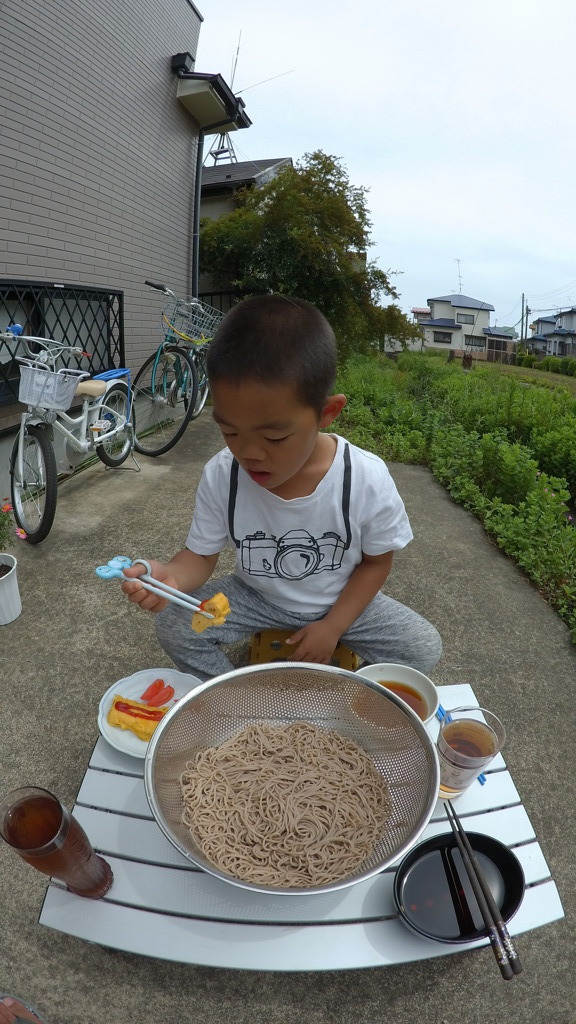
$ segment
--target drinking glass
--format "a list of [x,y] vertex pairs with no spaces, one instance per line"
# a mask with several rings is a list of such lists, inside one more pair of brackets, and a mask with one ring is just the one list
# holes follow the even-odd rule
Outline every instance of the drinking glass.
[[447,712],[441,723],[437,744],[440,772],[440,797],[449,799],[459,796],[487,766],[501,749],[505,739],[505,729],[498,717],[488,710],[477,707],[460,707]]
[[113,879],[112,870],[106,861],[95,852],[85,832],[66,807],[48,790],[37,787],[21,787],[10,792],[0,802],[0,835],[18,854],[21,858],[41,872],[65,883],[70,891],[78,895],[94,899],[102,897],[110,889]]

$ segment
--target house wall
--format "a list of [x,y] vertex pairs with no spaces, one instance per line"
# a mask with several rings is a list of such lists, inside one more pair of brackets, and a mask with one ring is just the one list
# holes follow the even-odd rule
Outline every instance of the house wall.
[[551,325],[552,328],[557,327],[572,331],[576,330],[576,310],[571,309],[571,310],[560,312],[556,318],[555,324]]
[[201,205],[201,216],[211,219],[217,219],[234,211],[235,207],[234,197],[231,195],[222,195],[218,196],[203,197]]
[[176,99],[177,80],[170,68],[170,56],[181,51],[196,53],[201,16],[188,0],[37,0],[5,0],[0,5],[0,218],[1,224],[0,277],[119,288],[125,291],[126,363],[136,369],[160,338],[161,297],[143,286],[144,277],[164,281],[177,293],[187,296],[190,291],[192,209],[198,129],[195,122]]
[[533,333],[540,334],[547,334],[555,330],[555,322],[547,319],[539,319],[534,322],[533,326],[534,328]]

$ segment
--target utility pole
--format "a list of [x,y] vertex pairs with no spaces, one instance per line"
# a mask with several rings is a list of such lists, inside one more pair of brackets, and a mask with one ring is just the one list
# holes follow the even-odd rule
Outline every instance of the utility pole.
[[525,306],[525,296],[523,292],[521,300],[522,304],[521,309],[522,310],[521,315],[521,335],[520,342],[524,341],[524,328]]
[[526,303],[526,330],[525,334],[526,340],[526,342],[528,338],[529,320],[529,316],[531,312],[531,311]]

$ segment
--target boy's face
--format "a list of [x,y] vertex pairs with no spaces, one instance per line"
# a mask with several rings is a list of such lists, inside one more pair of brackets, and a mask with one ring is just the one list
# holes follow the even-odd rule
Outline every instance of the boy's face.
[[217,381],[211,388],[214,419],[220,428],[227,446],[254,482],[273,492],[303,471],[315,457],[320,428],[328,426],[336,417],[345,403],[344,396],[334,396],[326,402],[321,418],[312,407],[301,405],[290,385],[273,386],[255,381],[248,381],[237,384],[226,381]]

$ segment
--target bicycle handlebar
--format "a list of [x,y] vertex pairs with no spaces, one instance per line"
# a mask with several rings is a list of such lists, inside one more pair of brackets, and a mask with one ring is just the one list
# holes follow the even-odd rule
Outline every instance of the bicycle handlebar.
[[144,283],[151,288],[158,290],[166,294],[171,295],[175,295],[166,285],[153,282],[149,280],[145,280]]
[[[21,335],[19,339],[23,344],[27,357],[35,362],[40,364],[49,365],[53,367],[58,357],[62,355],[66,352],[78,356],[85,356],[86,354],[82,348],[77,346],[68,346],[54,340],[38,337]],[[41,352],[34,352],[29,345],[30,341],[41,348]],[[9,335],[8,337],[12,338],[15,336]],[[1,334],[0,337],[7,337]]]

